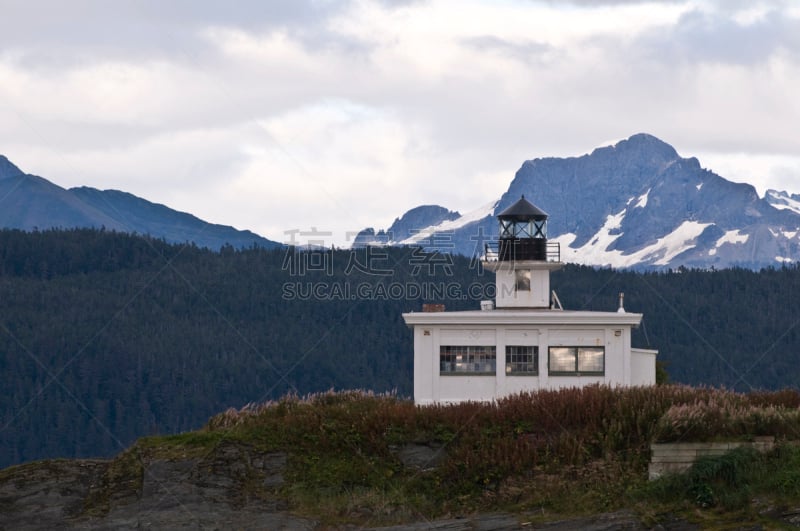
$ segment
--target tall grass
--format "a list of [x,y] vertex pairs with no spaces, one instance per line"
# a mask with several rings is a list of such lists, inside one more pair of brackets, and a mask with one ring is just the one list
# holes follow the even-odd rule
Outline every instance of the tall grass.
[[[288,452],[292,501],[311,507],[323,498],[339,499],[342,506],[370,505],[369,512],[413,503],[432,515],[460,510],[513,505],[517,507],[560,507],[579,510],[578,491],[586,493],[587,503],[612,508],[624,502],[624,493],[633,486],[645,482],[650,443],[659,440],[703,440],[716,437],[771,434],[800,439],[799,395],[796,391],[762,392],[746,395],[718,389],[666,386],[639,388],[612,388],[602,385],[581,388],[548,390],[520,394],[489,403],[419,406],[395,396],[359,391],[321,393],[305,397],[289,396],[277,401],[227,411],[210,419],[205,431],[241,439],[266,449]],[[442,451],[446,457],[421,470],[403,465],[399,450],[409,445],[427,445]],[[597,482],[602,482],[605,496],[598,495]]]
[[657,428],[656,437],[659,442],[684,441],[706,441],[718,439],[734,439],[769,435],[783,438],[800,439],[800,410],[797,405],[797,393],[785,391],[770,394],[761,392],[747,395],[721,391],[715,391],[705,396],[698,396],[694,401],[673,404],[660,419]]

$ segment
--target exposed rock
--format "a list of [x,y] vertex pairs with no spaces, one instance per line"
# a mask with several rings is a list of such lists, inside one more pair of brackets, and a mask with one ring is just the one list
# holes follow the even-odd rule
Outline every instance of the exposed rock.
[[[186,529],[297,530],[330,529],[311,519],[291,514],[279,491],[283,485],[288,456],[281,452],[264,453],[241,443],[222,442],[205,454],[155,458],[142,457],[136,446],[112,460],[60,460],[36,462],[0,471],[0,531],[64,530],[83,529],[103,530]],[[496,513],[409,523],[387,527],[341,526],[341,530],[370,529],[374,531],[502,531],[540,529],[551,531],[573,530],[610,531],[650,529],[630,510],[542,523],[541,516]],[[413,443],[394,450],[408,467],[427,467],[442,457],[443,448]],[[683,519],[664,514],[654,529],[676,531],[693,531],[699,528]],[[770,507],[769,518],[783,525],[796,525],[800,510]]]
[[441,444],[434,443],[424,444],[419,444],[411,443],[395,450],[399,460],[407,467],[422,470],[426,470],[436,467],[446,456],[444,448]]
[[55,460],[32,463],[6,469],[0,476],[0,529],[17,530],[21,531],[39,529],[69,529],[69,520],[80,515],[91,486],[98,483],[108,467],[109,461],[93,460]]
[[530,526],[520,522],[518,518],[511,514],[492,514],[480,515],[469,518],[436,520],[396,526],[376,528],[367,528],[367,531],[420,531],[424,530],[447,531],[511,531],[523,529],[531,529]]
[[289,514],[277,490],[282,484],[287,455],[280,453],[259,453],[246,446],[222,443],[206,456],[198,458],[139,460],[134,453],[124,454],[113,461],[45,461],[12,468],[0,474],[0,530],[102,529],[289,529],[294,530],[315,529],[317,522]]
[[601,531],[644,530],[649,528],[645,527],[637,516],[629,511],[620,511],[618,512],[608,513],[582,518],[565,520],[541,524],[537,524],[534,528],[552,531],[570,531],[578,529],[585,531]]

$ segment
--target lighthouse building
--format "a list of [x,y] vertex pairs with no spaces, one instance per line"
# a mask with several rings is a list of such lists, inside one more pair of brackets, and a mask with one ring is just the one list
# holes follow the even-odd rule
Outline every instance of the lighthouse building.
[[603,384],[623,386],[653,385],[655,381],[655,359],[658,351],[631,348],[631,329],[640,325],[642,314],[625,312],[621,294],[619,310],[609,312],[563,310],[555,293],[550,288],[550,272],[561,268],[559,243],[547,241],[547,214],[522,197],[497,216],[499,223],[499,239],[487,245],[482,266],[496,274],[496,300],[481,302],[481,310],[443,312],[441,305],[428,305],[429,311],[404,313],[403,317],[414,333],[414,399],[416,404],[449,403],[465,401],[487,401],[525,391]]

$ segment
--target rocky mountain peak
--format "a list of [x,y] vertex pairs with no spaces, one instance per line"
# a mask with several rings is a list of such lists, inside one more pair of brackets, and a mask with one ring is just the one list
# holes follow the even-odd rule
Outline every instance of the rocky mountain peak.
[[610,148],[621,158],[640,159],[645,159],[652,162],[659,161],[666,162],[673,161],[679,158],[677,151],[670,145],[656,137],[652,135],[644,133],[639,133],[633,135],[627,139],[620,141]]
[[2,155],[0,155],[0,180],[10,178],[16,177],[24,175],[22,171],[9,160],[9,159]]
[[768,189],[764,197],[765,201],[775,208],[782,210],[789,210],[794,212],[800,214],[800,194],[794,194],[784,191],[780,191],[772,189]]
[[113,190],[99,190],[88,187],[78,187],[67,190],[43,178],[25,173],[0,154],[0,196],[5,199],[0,210],[0,228],[12,228],[24,230],[59,228],[86,228],[91,227],[150,235],[174,243],[193,242],[199,246],[218,249],[227,244],[240,248],[254,246],[272,248],[280,245],[248,231],[241,231],[231,227],[208,223],[190,214],[176,211],[125,192]]
[[800,259],[800,196],[772,191],[762,200],[752,185],[732,182],[702,167],[698,158],[680,156],[672,146],[650,134],[638,133],[626,139],[579,156],[563,158],[538,158],[524,162],[492,211],[479,215],[465,215],[445,224],[455,248],[439,250],[471,255],[482,248],[482,242],[497,236],[497,222],[494,216],[524,195],[548,214],[548,237],[561,243],[561,260],[599,266],[665,268],[682,266],[703,267],[761,267],[778,265]]
[[452,211],[440,205],[422,205],[411,209],[395,220],[387,232],[391,239],[398,241],[404,240],[416,234],[419,230],[430,226],[437,225],[445,221],[456,219],[460,217],[460,213],[456,211]]

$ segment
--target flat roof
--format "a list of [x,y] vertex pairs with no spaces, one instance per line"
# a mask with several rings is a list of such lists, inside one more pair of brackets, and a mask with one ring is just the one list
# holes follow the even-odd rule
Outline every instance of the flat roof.
[[643,314],[623,312],[577,311],[542,309],[494,309],[490,310],[480,310],[433,312],[411,312],[401,314],[407,325],[437,324],[458,325],[510,325],[514,324],[535,325],[564,325],[568,324],[630,326],[636,327],[640,324]]

